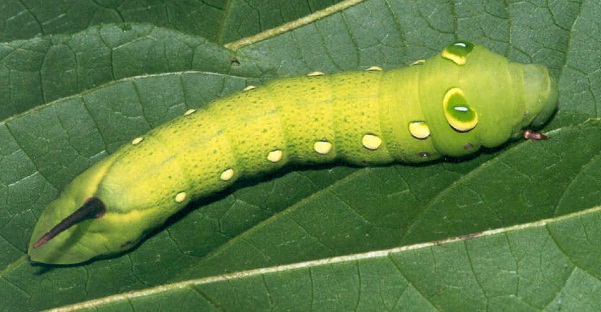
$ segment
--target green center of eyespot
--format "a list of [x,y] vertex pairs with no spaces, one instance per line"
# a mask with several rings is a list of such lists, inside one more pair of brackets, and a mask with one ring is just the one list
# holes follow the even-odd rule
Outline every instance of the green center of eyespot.
[[452,88],[444,94],[443,105],[445,117],[450,126],[456,130],[462,132],[469,131],[476,127],[478,120],[478,115],[469,105],[463,91],[459,88]]
[[466,63],[468,54],[473,50],[474,46],[472,43],[465,41],[459,41],[449,45],[444,49],[442,53],[442,57],[452,61],[458,65],[463,65]]

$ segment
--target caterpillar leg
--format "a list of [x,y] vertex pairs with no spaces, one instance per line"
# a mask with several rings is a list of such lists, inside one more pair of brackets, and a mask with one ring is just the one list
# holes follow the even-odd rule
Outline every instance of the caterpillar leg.
[[540,140],[546,140],[550,138],[546,135],[540,132],[533,131],[529,129],[524,129],[523,132],[523,136],[525,139],[537,141]]

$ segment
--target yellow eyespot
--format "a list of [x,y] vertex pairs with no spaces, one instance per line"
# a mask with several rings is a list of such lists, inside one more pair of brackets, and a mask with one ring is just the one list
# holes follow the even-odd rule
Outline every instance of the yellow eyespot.
[[472,43],[465,41],[458,41],[447,46],[442,52],[442,57],[449,60],[453,61],[456,65],[464,65],[467,61],[467,57],[469,53],[473,50],[474,46]]
[[443,101],[443,108],[445,116],[449,125],[458,131],[463,132],[469,131],[476,127],[478,120],[478,113],[472,109],[467,102],[465,95],[460,88],[452,88],[446,92]]

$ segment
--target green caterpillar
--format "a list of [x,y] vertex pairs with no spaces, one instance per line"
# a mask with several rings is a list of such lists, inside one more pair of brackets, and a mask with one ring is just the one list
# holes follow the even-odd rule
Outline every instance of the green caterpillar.
[[[387,71],[374,67],[362,72],[348,72],[331,75],[315,72],[307,76],[275,80],[261,87],[249,86],[241,92],[215,101],[201,109],[187,111],[184,115],[141,136],[78,176],[43,212],[34,230],[28,253],[34,262],[58,264],[80,263],[100,255],[120,253],[136,245],[143,237],[192,200],[218,192],[230,186],[240,178],[275,171],[290,163],[313,164],[340,161],[360,165],[425,162],[447,156],[459,157],[476,152],[481,147],[495,147],[520,134],[526,126],[539,126],[547,121],[556,109],[557,89],[545,66],[514,63],[482,47],[466,42],[457,42],[448,46],[438,55],[409,67]],[[536,132],[527,137],[541,138]]]

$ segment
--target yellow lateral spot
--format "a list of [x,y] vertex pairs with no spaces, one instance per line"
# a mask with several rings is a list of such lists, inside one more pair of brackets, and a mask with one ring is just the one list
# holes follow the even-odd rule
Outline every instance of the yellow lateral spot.
[[249,91],[257,88],[255,87],[257,86],[251,85],[248,86],[243,89],[243,91]]
[[322,76],[326,74],[324,73],[319,71],[316,71],[312,72],[306,75],[309,76]]
[[422,65],[427,61],[423,59],[419,59],[421,60],[418,60],[410,64],[409,66]]
[[183,202],[186,199],[187,195],[185,192],[182,192],[178,193],[175,197],[175,201],[179,203]]
[[197,111],[195,110],[197,109],[191,109],[187,110],[184,114],[184,116],[187,116],[192,114]]
[[430,130],[427,124],[423,121],[411,121],[409,125],[409,130],[412,136],[418,139],[424,139],[430,136]]
[[366,71],[382,71],[383,69],[381,67],[377,66],[372,66],[368,68],[367,67]]
[[268,160],[275,163],[276,162],[280,161],[282,159],[283,153],[281,150],[274,150],[269,153],[267,157]]
[[373,150],[379,148],[382,142],[382,141],[378,136],[370,134],[367,134],[363,136],[362,141],[363,146],[368,149]]
[[332,145],[330,142],[326,141],[318,141],[314,143],[314,150],[318,153],[324,155],[330,152],[332,147]]
[[138,137],[134,139],[134,141],[133,139],[131,143],[134,145],[136,145],[143,141],[144,138],[142,137]]
[[227,181],[233,178],[234,174],[234,170],[230,168],[231,169],[225,169],[227,170],[223,171],[220,177],[221,180],[226,181]]
[[450,60],[456,64],[460,66],[465,65],[467,61],[467,57],[475,46],[471,43],[466,41],[459,41],[449,45],[442,51],[441,56],[446,59]]

